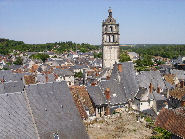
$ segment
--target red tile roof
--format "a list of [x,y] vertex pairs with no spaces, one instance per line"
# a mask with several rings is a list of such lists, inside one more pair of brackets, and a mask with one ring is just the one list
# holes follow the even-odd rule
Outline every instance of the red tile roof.
[[87,90],[85,86],[71,86],[70,89],[72,94],[77,107],[81,115],[82,119],[85,118],[87,118],[87,114],[85,110],[85,108],[86,106],[89,110],[91,115],[95,113],[92,103],[88,94]]
[[185,107],[182,107],[177,109],[171,110],[164,108],[162,109],[156,119],[155,125],[162,128],[167,130],[174,134],[179,136],[183,138],[185,138]]

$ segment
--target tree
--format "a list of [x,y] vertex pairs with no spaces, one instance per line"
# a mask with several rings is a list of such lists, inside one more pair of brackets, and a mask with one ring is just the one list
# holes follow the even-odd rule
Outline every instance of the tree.
[[16,58],[16,61],[13,62],[13,64],[18,65],[22,65],[23,63],[23,59],[20,57]]
[[30,56],[30,58],[37,59],[39,59],[43,61],[44,63],[49,57],[49,55],[48,54],[40,53],[36,53],[38,54],[34,54]]
[[76,79],[76,77],[81,79],[83,77],[83,73],[81,71],[79,72],[75,72],[74,78],[75,77]]
[[124,62],[131,61],[130,57],[124,50],[122,53],[121,51],[120,58],[120,62]]

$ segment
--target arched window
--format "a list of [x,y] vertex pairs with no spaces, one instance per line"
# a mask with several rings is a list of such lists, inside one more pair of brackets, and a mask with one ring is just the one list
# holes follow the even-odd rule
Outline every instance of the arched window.
[[110,27],[110,31],[112,32],[113,31],[113,27],[111,25]]
[[112,42],[116,41],[115,40],[114,35],[112,35]]
[[108,38],[109,36],[109,42],[111,42],[111,36],[109,34]]

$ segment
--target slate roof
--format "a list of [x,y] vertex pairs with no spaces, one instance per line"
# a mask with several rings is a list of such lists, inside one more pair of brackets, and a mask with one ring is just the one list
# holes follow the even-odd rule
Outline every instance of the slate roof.
[[121,85],[124,87],[126,94],[127,99],[133,99],[136,94],[139,90],[139,88],[136,78],[136,74],[134,68],[134,66],[132,62],[125,62],[121,63],[122,65],[122,72],[120,73],[121,81]]
[[53,72],[54,73],[58,75],[63,77],[64,76],[73,76],[74,75],[70,70],[64,69],[54,69]]
[[101,81],[99,85],[102,91],[102,92],[106,92],[105,91],[108,87],[110,90],[110,95],[111,93],[110,100],[110,104],[113,105],[119,104],[123,104],[127,102],[127,98],[126,95],[125,90],[119,82],[115,80],[108,80],[104,81]]
[[140,87],[150,88],[149,87],[151,82],[153,87],[155,89],[157,89],[157,87],[160,87],[162,89],[166,89],[164,81],[162,78],[162,77],[159,71],[142,71],[138,76],[137,74],[137,79]]
[[154,91],[153,90],[153,94],[152,92],[154,100],[156,101],[156,105],[157,111],[159,111],[166,106],[165,102],[167,102],[167,98],[166,98],[160,94]]
[[183,138],[185,138],[185,129],[184,131],[185,127],[185,107],[180,107],[182,108],[174,109],[170,109],[172,110],[166,109],[162,109],[156,119],[155,125],[162,128],[167,130],[174,134],[175,135],[177,135]]
[[147,88],[139,88],[139,90],[135,97],[140,100],[141,100],[146,93],[148,93],[148,92]]
[[10,70],[3,70],[1,71],[0,72],[0,80],[4,80],[5,82],[14,81],[18,81],[19,82],[23,80],[23,76],[26,75],[30,74],[28,73],[14,73]]
[[88,138],[88,136],[86,132],[79,114],[76,108],[71,94],[66,82],[62,81],[63,82],[57,82],[51,83],[41,84],[26,86],[26,90],[35,120],[37,124],[37,126],[38,132],[41,138],[51,138],[54,132],[58,132],[60,138],[68,139],[69,138],[78,138]]
[[88,89],[87,90],[89,95],[93,102],[96,106],[106,104],[106,100],[105,95],[102,94],[105,92],[102,92],[99,86],[90,86],[86,88]]
[[6,82],[2,84],[0,84],[0,89],[1,87],[0,92],[0,94],[9,93],[19,92],[23,91],[24,87],[24,86],[23,82]]
[[46,75],[44,74],[37,74],[36,77],[36,82],[39,83],[46,83]]
[[175,89],[175,85],[173,85],[166,81],[164,81],[165,83],[166,89],[172,90],[170,89]]
[[55,80],[55,78],[54,74],[47,74],[48,78],[48,82],[54,82]]
[[153,117],[156,117],[157,115],[153,109],[151,108],[149,109],[143,110],[142,113],[149,115]]
[[69,89],[66,82],[62,81],[63,82],[58,82],[43,84],[39,84],[26,86],[26,92],[16,92],[10,93],[11,91],[6,94],[0,94],[0,138],[15,138],[19,139],[20,138],[24,139],[28,138],[37,139],[39,135],[40,139],[49,139],[54,138],[52,134],[56,133],[59,135],[59,138],[66,139],[84,139],[88,138],[85,128],[78,112],[76,108],[72,97]]
[[174,75],[179,79],[181,80],[185,80],[185,71],[181,70],[180,70],[172,69],[174,70],[170,70],[170,73]]
[[35,130],[30,112],[27,106],[26,100],[23,93],[22,92],[18,92],[16,93],[2,94],[0,96],[0,104],[1,102],[0,109],[0,137],[1,139],[6,138],[26,139],[27,138],[34,139],[38,138]]

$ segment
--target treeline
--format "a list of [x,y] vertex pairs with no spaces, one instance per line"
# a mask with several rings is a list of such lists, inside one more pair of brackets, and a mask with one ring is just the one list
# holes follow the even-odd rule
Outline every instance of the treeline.
[[130,47],[121,47],[121,49],[129,51],[132,51],[137,53],[141,55],[142,56],[146,55],[157,56],[161,56],[161,57],[173,59],[178,57],[180,55],[185,56],[185,45],[174,45],[176,44],[172,45],[173,44],[169,45],[166,45],[154,44],[152,45],[137,45]]
[[0,54],[2,54],[6,55],[14,51],[15,50],[22,52],[37,52],[52,51],[50,50],[60,53],[66,52],[71,50],[74,51],[77,49],[81,51],[82,52],[87,52],[91,50],[95,50],[101,48],[98,46],[96,46],[84,43],[80,44],[73,43],[72,41],[62,42],[49,43],[43,44],[26,44],[22,41],[17,41],[6,39],[1,39],[0,37]]

